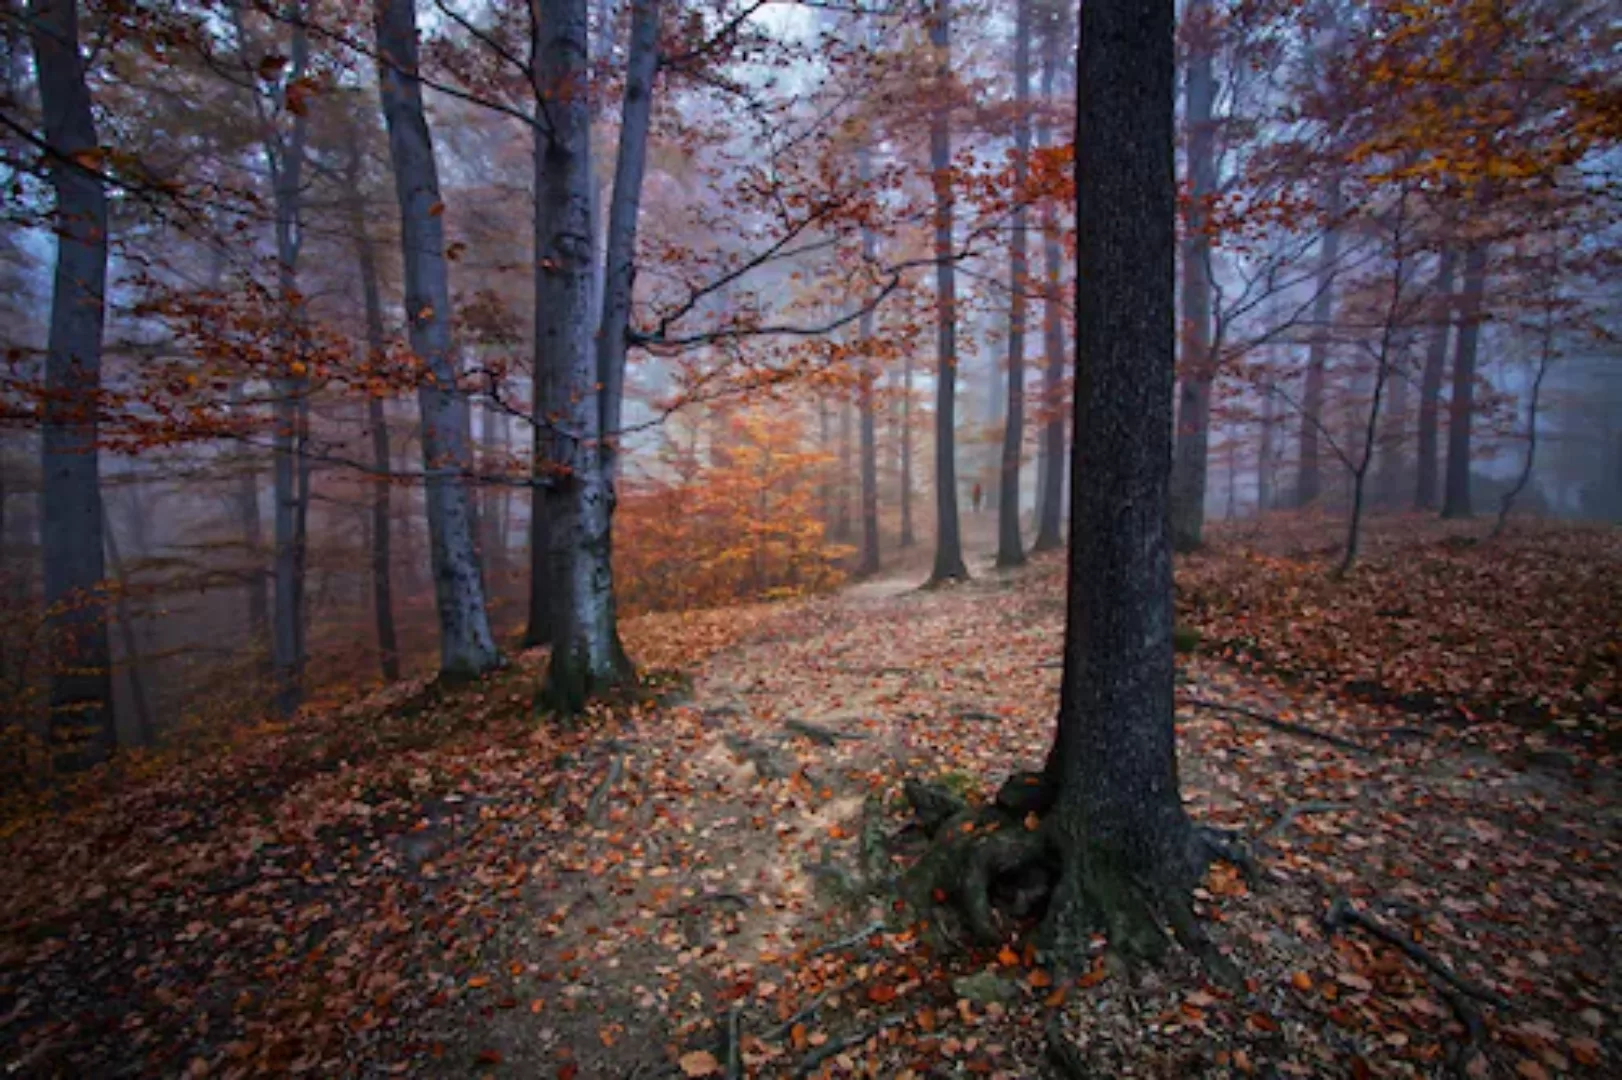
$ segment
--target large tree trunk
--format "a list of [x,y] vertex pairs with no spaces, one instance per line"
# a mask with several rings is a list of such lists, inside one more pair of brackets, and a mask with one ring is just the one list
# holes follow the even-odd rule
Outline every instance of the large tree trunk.
[[53,650],[49,693],[50,731],[56,768],[82,770],[105,759],[116,745],[106,611],[101,591],[105,577],[103,507],[99,481],[98,414],[108,256],[108,208],[101,178],[78,163],[81,155],[94,153],[98,141],[79,43],[77,3],[72,0],[34,0],[29,24],[55,200],[56,260],[46,358],[42,450],[41,538],[44,596]]
[[1030,279],[1027,258],[1027,196],[1031,134],[1029,82],[1031,17],[1029,0],[1018,0],[1016,11],[1014,80],[1014,182],[1015,200],[1010,247],[1010,297],[1008,343],[1007,413],[1004,427],[999,486],[999,542],[997,560],[998,567],[1019,566],[1025,561],[1019,518],[1021,497],[1021,461],[1024,439],[1026,290]]
[[931,169],[934,193],[934,218],[937,302],[937,338],[935,452],[937,531],[932,583],[966,579],[969,574],[962,558],[955,461],[955,389],[957,362],[955,265],[953,249],[954,201],[950,139],[950,100],[951,72],[949,0],[935,0],[929,16],[929,38],[936,53],[935,100],[930,126]]
[[[262,516],[260,504],[260,482],[258,465],[244,449],[238,457],[235,500],[243,537],[242,541],[245,551],[244,581],[251,647],[256,654],[255,670],[262,673],[271,655],[270,605],[262,549]],[[228,402],[233,416],[246,409],[245,391],[241,381],[234,381],[228,389]]]
[[106,556],[116,580],[114,609],[123,653],[122,664],[127,676],[131,704],[134,712],[136,743],[149,747],[156,742],[156,732],[142,666],[132,607],[129,602],[130,578],[120,552],[115,524],[109,514],[105,521]]
[[1171,508],[1172,543],[1176,551],[1193,551],[1202,544],[1208,474],[1209,417],[1214,364],[1212,326],[1211,238],[1208,226],[1209,201],[1216,189],[1213,113],[1216,91],[1212,57],[1213,18],[1209,0],[1191,0],[1186,13],[1190,54],[1186,85],[1186,119],[1190,189],[1182,248],[1182,375],[1176,435]]
[[[1046,417],[1042,434],[1038,532],[1033,550],[1054,550],[1061,546],[1062,499],[1064,464],[1064,414],[1059,405],[1064,369],[1063,293],[1060,286],[1061,250],[1057,210],[1052,199],[1045,199],[1040,213],[1044,261],[1044,351],[1046,360],[1043,383],[1043,398]],[[1055,103],[1055,82],[1059,64],[1060,26],[1048,26],[1043,39],[1043,109],[1037,114],[1036,146],[1046,150],[1052,143],[1052,122],[1048,111]]]
[[1445,374],[1447,351],[1453,316],[1452,298],[1455,257],[1451,247],[1444,247],[1440,255],[1433,292],[1441,308],[1441,314],[1432,330],[1422,373],[1417,436],[1417,469],[1414,510],[1435,511],[1437,504],[1440,393]]
[[[536,202],[537,261],[544,267],[537,294],[538,365],[545,372],[546,414],[558,420],[550,445],[556,512],[547,525],[556,554],[552,649],[544,694],[551,705],[564,713],[578,712],[590,698],[635,678],[617,635],[611,561],[614,455],[603,446],[617,434],[637,211],[653,70],[644,53],[653,43],[638,44],[626,90],[626,114],[640,131],[621,132],[622,154],[636,158],[617,167],[608,236],[608,295],[601,328],[593,321],[592,186],[589,101],[580,90],[589,80],[587,7],[584,0],[542,0],[536,6],[535,91],[548,119],[537,153]],[[656,13],[640,2],[632,38],[656,33]],[[613,352],[599,358],[598,342]],[[610,308],[619,312],[609,324]]]
[[498,665],[501,659],[488,622],[468,474],[472,465],[467,410],[460,399],[450,340],[451,306],[437,170],[418,77],[418,36],[413,0],[376,0],[375,14],[380,60],[380,78],[402,227],[405,304],[411,345],[428,375],[418,389],[431,561],[440,633],[441,676],[471,678]]
[[1487,244],[1477,241],[1468,248],[1465,255],[1459,303],[1459,328],[1453,367],[1444,496],[1441,517],[1451,519],[1472,517],[1471,488],[1471,432],[1474,409],[1474,383],[1487,273]]
[[1127,953],[1152,952],[1161,938],[1155,913],[1186,910],[1186,895],[1197,871],[1193,834],[1179,795],[1173,712],[1172,567],[1167,525],[1176,333],[1174,303],[1176,189],[1173,151],[1174,18],[1172,1],[1090,0],[1083,6],[1078,94],[1078,202],[1090,226],[1079,233],[1077,374],[1068,608],[1058,733],[1049,769],[1058,793],[1049,824],[1064,866],[1047,918],[1048,941],[1058,955],[1074,964],[1085,957],[1092,928],[1105,928],[1113,947]]
[[[370,552],[370,565],[375,627],[381,673],[386,683],[400,679],[399,651],[392,602],[391,571],[391,460],[390,441],[383,399],[374,394],[367,399],[367,422],[373,458]],[[375,251],[366,223],[361,178],[360,142],[357,136],[352,143],[346,178],[349,190],[349,226],[353,235],[363,295],[368,359],[374,366],[383,363],[386,343],[383,309]]]
[[1342,180],[1337,171],[1327,179],[1325,232],[1321,242],[1313,314],[1313,331],[1303,394],[1296,499],[1297,506],[1304,507],[1314,504],[1321,494],[1320,431],[1323,415],[1330,335],[1330,322],[1333,316],[1333,285],[1339,259],[1340,236],[1338,230],[1343,207]]

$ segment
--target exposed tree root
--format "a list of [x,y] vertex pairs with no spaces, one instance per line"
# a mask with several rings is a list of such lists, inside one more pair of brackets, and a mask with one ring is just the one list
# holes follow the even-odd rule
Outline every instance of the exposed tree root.
[[1257,837],[1256,844],[1266,847],[1270,840],[1288,829],[1298,817],[1308,814],[1337,812],[1350,809],[1350,804],[1330,801],[1309,801],[1294,805],[1285,810],[1280,816]]
[[1333,933],[1353,924],[1382,941],[1398,949],[1437,978],[1459,993],[1502,1009],[1512,1009],[1511,1002],[1496,992],[1471,982],[1456,973],[1444,962],[1407,936],[1389,928],[1373,916],[1352,906],[1344,896],[1336,896],[1323,920],[1325,927]]
[[[1192,907],[1191,881],[1178,866],[1175,880],[1148,881],[1133,873],[1123,860],[1104,850],[1091,851],[1082,866],[1066,864],[1062,852],[1074,849],[1057,834],[1054,815],[1040,816],[1052,803],[1052,795],[1038,773],[1011,776],[992,806],[971,809],[938,786],[908,781],[905,792],[933,842],[901,881],[901,897],[914,912],[928,915],[937,934],[951,941],[954,920],[974,945],[993,946],[1005,940],[1013,923],[1041,915],[1038,940],[1052,963],[1063,968],[1089,955],[1091,934],[1102,930],[1114,952],[1126,962],[1158,960],[1173,937],[1204,963],[1214,978],[1232,984],[1238,974],[1205,935]],[[1218,834],[1195,831],[1186,867],[1205,866],[1213,853],[1244,868],[1255,866],[1248,854]]]
[[603,815],[607,807],[607,800],[613,789],[623,775],[624,761],[623,756],[617,755],[612,758],[603,780],[589,801],[586,816],[587,822],[594,827],[601,826]]
[[784,727],[793,734],[802,736],[821,746],[830,747],[842,741],[866,741],[866,734],[842,732],[801,720],[790,718],[784,721]]
[[1045,1053],[1047,1061],[1058,1074],[1066,1080],[1086,1080],[1092,1075],[1083,1052],[1064,1032],[1057,1011],[1049,1017],[1045,1032]]
[[1375,751],[1364,744],[1327,732],[1289,721],[1252,709],[1200,697],[1181,696],[1178,703],[1227,715],[1245,718],[1277,731],[1303,738],[1319,741],[1338,748],[1363,755],[1372,755]]

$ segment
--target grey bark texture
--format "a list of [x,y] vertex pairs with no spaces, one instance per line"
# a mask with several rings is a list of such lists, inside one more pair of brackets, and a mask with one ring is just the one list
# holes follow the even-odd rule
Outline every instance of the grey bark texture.
[[1195,551],[1202,543],[1208,473],[1210,403],[1215,364],[1212,336],[1211,240],[1208,225],[1208,202],[1216,189],[1213,109],[1217,90],[1212,53],[1212,11],[1208,0],[1190,0],[1185,16],[1190,38],[1185,103],[1188,172],[1190,192],[1182,244],[1182,375],[1178,409],[1171,507],[1172,542],[1176,551]]
[[[388,425],[382,398],[371,394],[367,400],[367,425],[372,451],[372,490],[369,563],[372,588],[374,621],[380,668],[385,683],[399,680],[401,673],[392,599],[391,486],[392,465]],[[349,224],[355,248],[362,289],[368,360],[375,365],[382,362],[386,343],[382,298],[375,249],[366,223],[361,172],[360,139],[353,139],[346,170]]]
[[1437,508],[1440,394],[1446,371],[1446,360],[1453,318],[1452,296],[1455,271],[1455,256],[1452,248],[1444,247],[1440,253],[1433,293],[1442,306],[1441,314],[1432,329],[1421,377],[1416,450],[1416,483],[1413,509],[1433,511]]
[[[872,353],[874,325],[872,306],[866,304],[858,322],[861,353],[858,390],[859,429],[860,511],[862,534],[860,553],[856,576],[871,576],[881,569],[878,504],[877,423],[875,405],[875,388],[877,369]],[[864,262],[874,264],[877,256],[876,234],[864,224],[860,235]],[[864,188],[872,181],[871,151],[865,145],[858,150],[858,175]]]
[[955,386],[957,373],[955,264],[953,260],[954,198],[951,168],[950,118],[952,81],[949,0],[935,0],[929,12],[929,38],[935,52],[934,90],[935,102],[930,121],[930,158],[934,196],[934,223],[936,268],[937,342],[935,440],[935,475],[937,523],[935,559],[930,581],[934,583],[967,579],[968,572],[962,557],[955,457]]
[[76,772],[108,758],[116,744],[105,594],[104,513],[99,476],[99,401],[108,257],[108,207],[102,180],[76,159],[97,149],[98,140],[79,40],[76,0],[35,0],[27,10],[55,204],[53,225],[57,246],[45,366],[42,448],[41,542],[47,627],[53,646],[49,693],[49,730],[56,769]]
[[1174,14],[1172,1],[1089,0],[1082,8],[1078,101],[1078,219],[1090,225],[1079,233],[1077,374],[1068,603],[1058,733],[1048,771],[1058,790],[1050,824],[1064,865],[1047,917],[1048,944],[1062,960],[1085,957],[1089,930],[1102,924],[1117,949],[1136,952],[1144,921],[1135,909],[1183,905],[1196,869],[1192,832],[1179,795],[1173,710],[1172,575],[1168,522],[1175,350]]
[[1305,507],[1316,503],[1322,492],[1320,453],[1320,431],[1323,419],[1331,324],[1334,304],[1333,290],[1340,249],[1339,220],[1343,212],[1343,194],[1340,174],[1336,170],[1327,178],[1325,195],[1326,217],[1325,232],[1321,242],[1313,312],[1313,331],[1303,394],[1296,497],[1297,506]]
[[[1038,551],[1055,550],[1062,545],[1061,529],[1065,459],[1065,419],[1059,404],[1065,364],[1064,349],[1063,306],[1066,300],[1061,286],[1062,260],[1057,210],[1050,198],[1045,200],[1040,212],[1044,265],[1043,292],[1043,334],[1045,362],[1042,394],[1046,416],[1042,433],[1038,532],[1032,549]],[[1048,25],[1043,37],[1042,94],[1045,108],[1038,112],[1035,130],[1037,148],[1046,150],[1052,143],[1052,123],[1048,110],[1054,105],[1062,20],[1051,20],[1055,25]]]
[[1021,462],[1024,441],[1026,292],[1030,283],[1027,250],[1027,195],[1031,141],[1029,72],[1030,66],[1031,0],[1018,0],[1016,7],[1014,79],[1014,184],[1015,198],[1010,241],[1010,296],[1008,341],[1007,406],[1000,465],[997,566],[1006,568],[1024,564],[1025,557],[1019,519],[1021,496]]
[[1486,286],[1488,250],[1486,243],[1476,242],[1466,249],[1459,300],[1457,340],[1452,372],[1447,451],[1442,517],[1452,519],[1472,517],[1471,480],[1472,423],[1474,412],[1474,384]]
[[[595,321],[592,197],[587,6],[583,0],[541,0],[536,5],[535,90],[544,121],[536,136],[536,256],[542,271],[537,283],[537,359],[546,417],[550,426],[548,479],[555,493],[546,527],[552,547],[552,648],[544,695],[550,705],[564,714],[579,711],[589,699],[635,678],[617,635],[611,559],[611,518],[614,499],[612,437],[606,426],[618,422],[617,380],[623,378],[623,352],[612,358],[608,312],[618,301],[627,315],[640,175],[629,192],[622,185],[625,160],[617,167],[608,238],[607,302],[603,305],[603,335]],[[651,66],[646,81],[627,79],[626,107],[651,106]],[[639,4],[639,21],[647,21],[647,3]]]
[[471,494],[467,480],[473,462],[467,410],[459,393],[450,340],[451,304],[438,178],[418,74],[418,35],[413,0],[377,0],[374,11],[379,51],[379,73],[402,229],[405,307],[411,346],[424,367],[426,375],[418,389],[431,564],[440,634],[440,670],[442,677],[471,678],[501,663],[488,620]]

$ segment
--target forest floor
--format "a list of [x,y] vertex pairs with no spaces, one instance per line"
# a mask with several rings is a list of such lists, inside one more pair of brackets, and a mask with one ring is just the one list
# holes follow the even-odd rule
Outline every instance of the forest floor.
[[1376,530],[1367,566],[1332,590],[1323,523],[1297,522],[1262,543],[1237,528],[1179,568],[1182,617],[1199,639],[1179,665],[1182,786],[1195,820],[1249,835],[1260,874],[1214,865],[1197,899],[1215,940],[1245,975],[1243,990],[1222,990],[1177,951],[1161,969],[1122,974],[1100,959],[1080,975],[1043,970],[1014,924],[1002,950],[937,952],[914,927],[894,926],[887,878],[910,849],[902,780],[921,776],[982,798],[1011,770],[1039,765],[1052,733],[1064,610],[1061,558],[998,574],[979,550],[967,584],[922,592],[915,562],[833,596],[632,621],[627,644],[647,670],[666,672],[662,698],[606,711],[571,729],[536,723],[530,709],[540,656],[455,694],[409,683],[348,707],[127,767],[66,813],[15,822],[0,847],[0,1060],[16,1075],[785,1076],[1500,1076],[1617,1074],[1622,827],[1614,755],[1621,543],[1615,531],[1548,530],[1482,544],[1399,525]]

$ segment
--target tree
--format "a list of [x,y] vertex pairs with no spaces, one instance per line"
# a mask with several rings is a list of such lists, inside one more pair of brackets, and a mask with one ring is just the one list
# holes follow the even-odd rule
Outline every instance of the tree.
[[1477,239],[1466,249],[1458,305],[1457,334],[1451,379],[1449,421],[1442,518],[1469,518],[1473,513],[1471,498],[1471,432],[1475,409],[1474,398],[1477,353],[1485,299],[1487,272],[1487,243]]
[[1029,81],[1032,0],[1016,0],[1014,83],[1014,110],[1013,215],[1010,246],[1010,283],[1006,422],[1004,426],[999,486],[999,538],[997,566],[1012,567],[1025,563],[1019,520],[1021,488],[1020,467],[1023,453],[1025,386],[1024,346],[1026,311],[1026,290],[1030,282],[1027,259],[1027,208],[1031,135]]
[[[291,27],[289,57],[283,57],[274,45],[259,54],[241,2],[231,4],[238,63],[250,91],[273,198],[276,259],[279,295],[285,318],[279,337],[285,352],[281,370],[270,379],[275,392],[273,480],[272,659],[278,712],[289,716],[303,697],[306,620],[304,571],[306,561],[309,464],[305,456],[309,417],[308,386],[301,357],[303,306],[297,274],[304,240],[303,221],[304,169],[308,127],[308,107],[303,103],[310,57],[304,0],[290,0],[280,15]],[[261,80],[268,85],[264,95],[257,88]]]
[[1414,510],[1431,511],[1436,510],[1439,433],[1440,394],[1446,369],[1446,356],[1452,324],[1451,319],[1455,256],[1451,246],[1444,246],[1440,254],[1432,291],[1440,304],[1440,312],[1433,324],[1421,376],[1416,453],[1416,484],[1413,505]]
[[1195,551],[1202,542],[1208,467],[1209,425],[1213,372],[1212,355],[1212,241],[1208,220],[1210,204],[1217,188],[1213,114],[1217,88],[1213,67],[1214,14],[1209,0],[1191,0],[1186,13],[1188,65],[1185,98],[1189,190],[1182,247],[1182,282],[1183,366],[1177,424],[1171,509],[1173,546],[1179,551]]
[[[1034,551],[1055,550],[1061,546],[1060,529],[1064,478],[1065,418],[1060,399],[1064,368],[1064,297],[1061,287],[1061,250],[1056,199],[1044,198],[1040,214],[1044,266],[1043,289],[1043,335],[1045,362],[1042,394],[1044,419],[1042,431],[1038,534],[1034,543]],[[1070,27],[1066,5],[1046,4],[1042,13],[1042,92],[1044,107],[1038,112],[1034,138],[1039,152],[1047,150],[1052,144],[1053,120],[1050,113],[1056,102],[1055,86],[1062,43],[1067,40]]]
[[933,89],[935,99],[930,118],[930,163],[934,196],[937,336],[935,440],[935,464],[937,525],[936,550],[930,583],[967,579],[969,573],[962,558],[955,457],[955,387],[957,371],[955,260],[953,250],[954,214],[954,180],[951,159],[951,99],[950,0],[935,0],[927,15],[930,41],[934,52]]
[[99,146],[80,45],[77,0],[34,0],[29,9],[29,24],[55,200],[56,261],[45,365],[42,454],[43,487],[41,529],[45,602],[56,662],[50,675],[50,729],[56,766],[66,771],[86,768],[106,758],[115,746],[110,647],[102,591],[105,577],[103,508],[99,475],[98,422],[108,256],[108,206],[101,174],[94,168]]
[[467,480],[472,465],[469,411],[459,392],[450,341],[451,304],[439,182],[418,74],[418,34],[413,0],[377,0],[374,12],[379,54],[379,75],[401,222],[406,314],[411,345],[425,372],[418,389],[431,561],[439,626],[441,676],[457,678],[475,677],[501,662],[486,614],[482,569],[476,544],[472,497]]
[[1173,711],[1172,578],[1167,518],[1175,354],[1174,4],[1170,1],[1089,0],[1082,8],[1078,87],[1077,199],[1079,220],[1077,354],[1067,616],[1058,731],[1047,772],[1056,796],[1049,827],[1063,866],[1047,919],[1049,942],[1062,957],[1084,956],[1090,929],[1102,925],[1123,954],[1152,954],[1162,939],[1160,916],[1185,925],[1189,891],[1201,866],[1193,830],[1179,795]]
[[[374,393],[367,395],[366,411],[372,454],[372,484],[370,569],[372,581],[374,619],[381,672],[385,682],[398,681],[401,673],[391,585],[391,478],[392,466],[388,426],[382,397]],[[362,141],[358,122],[351,129],[351,139],[346,164],[347,210],[363,297],[368,362],[375,367],[382,365],[386,343],[380,281],[375,248],[366,221],[362,165]]]

